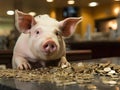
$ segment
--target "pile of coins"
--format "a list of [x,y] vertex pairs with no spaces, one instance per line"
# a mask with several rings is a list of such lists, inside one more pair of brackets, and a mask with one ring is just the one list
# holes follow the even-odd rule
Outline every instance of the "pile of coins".
[[9,78],[14,78],[21,81],[33,81],[42,83],[47,82],[55,83],[57,86],[68,85],[74,84],[83,85],[88,84],[89,88],[96,88],[96,86],[90,83],[98,81],[98,78],[103,84],[112,85],[120,85],[120,65],[113,64],[109,63],[83,63],[79,62],[81,63],[72,63],[70,67],[63,68],[57,67],[50,67],[40,68],[32,70],[22,70],[4,69],[0,69],[0,78],[4,78],[2,77]]

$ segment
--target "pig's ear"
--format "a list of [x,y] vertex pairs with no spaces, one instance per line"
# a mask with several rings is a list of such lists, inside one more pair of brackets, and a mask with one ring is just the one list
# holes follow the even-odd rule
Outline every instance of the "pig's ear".
[[32,26],[36,24],[36,21],[35,21],[33,16],[30,15],[17,10],[15,10],[15,24],[17,29],[21,32],[25,33],[29,32],[29,30]]
[[59,24],[62,34],[64,37],[68,37],[72,35],[73,34],[78,23],[82,21],[82,17],[76,18],[70,17],[72,18],[67,18],[62,21],[59,22]]

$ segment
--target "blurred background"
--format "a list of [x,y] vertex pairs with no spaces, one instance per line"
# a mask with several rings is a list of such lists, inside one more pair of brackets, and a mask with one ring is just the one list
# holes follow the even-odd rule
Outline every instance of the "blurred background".
[[70,42],[72,38],[73,43],[74,42],[91,41],[103,41],[118,40],[119,42],[120,32],[120,0],[0,0],[0,49],[13,49],[15,43],[19,35],[19,31],[18,33],[17,31],[14,24],[14,11],[17,9],[26,13],[28,13],[34,16],[36,16],[42,14],[48,14],[53,18],[55,18],[60,21],[68,17],[78,17],[82,16],[83,17],[83,21],[77,26],[75,34],[70,39],[66,40],[66,42]]

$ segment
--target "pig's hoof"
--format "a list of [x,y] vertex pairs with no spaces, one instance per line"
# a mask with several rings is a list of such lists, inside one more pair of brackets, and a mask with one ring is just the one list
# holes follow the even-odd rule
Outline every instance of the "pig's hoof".
[[62,67],[60,68],[65,68],[70,66],[72,65],[68,62],[60,62],[58,66]]
[[31,65],[29,63],[25,62],[23,63],[19,65],[18,65],[17,69],[24,70],[25,69],[26,70],[31,69]]

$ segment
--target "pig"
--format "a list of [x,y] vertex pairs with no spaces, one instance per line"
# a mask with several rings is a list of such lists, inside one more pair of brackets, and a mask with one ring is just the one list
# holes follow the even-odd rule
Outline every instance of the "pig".
[[67,18],[61,21],[56,21],[58,20],[51,18],[48,14],[40,15],[34,17],[26,13],[16,10],[15,11],[15,25],[18,31],[21,33],[14,47],[13,52],[12,63],[12,67],[15,69],[31,69],[32,67],[32,65],[28,62],[37,62],[44,67],[46,61],[54,62],[55,60],[59,60],[58,65],[58,66],[62,67],[66,66],[66,67],[70,66],[70,63],[67,61],[66,56],[66,50],[64,38],[70,37],[75,31],[75,29],[77,25],[82,19],[82,17],[73,17]]

